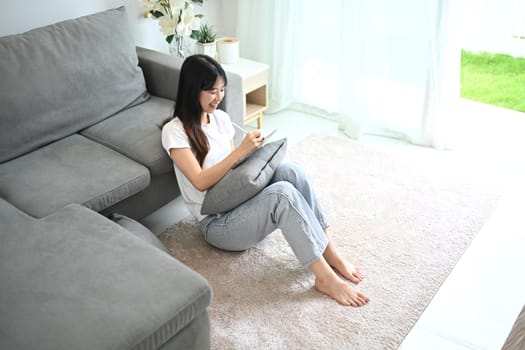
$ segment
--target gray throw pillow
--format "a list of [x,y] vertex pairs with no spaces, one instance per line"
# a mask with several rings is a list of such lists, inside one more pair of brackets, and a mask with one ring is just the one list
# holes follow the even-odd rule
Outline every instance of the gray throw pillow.
[[228,211],[236,207],[251,198],[268,185],[274,174],[276,169],[281,163],[285,155],[287,146],[287,139],[285,138],[266,144],[227,172],[226,174],[220,181],[207,191],[201,210],[201,215],[208,215],[220,213]]
[[130,28],[125,7],[116,8],[34,29],[24,33],[0,37],[0,162],[4,162],[75,133],[148,99],[143,72],[139,66],[135,43]]

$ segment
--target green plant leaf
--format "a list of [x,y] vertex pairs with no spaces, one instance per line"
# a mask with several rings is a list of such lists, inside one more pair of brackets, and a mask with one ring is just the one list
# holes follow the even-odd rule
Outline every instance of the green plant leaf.
[[157,18],[157,19],[163,16],[163,13],[159,11],[151,10],[150,13],[151,13],[153,17]]
[[194,39],[201,43],[212,43],[215,41],[217,34],[214,29],[212,25],[210,25],[207,23],[202,23],[199,29],[193,33],[192,31],[192,35]]
[[192,30],[191,35],[190,33],[190,38],[196,40],[198,40],[199,36],[199,31],[197,30]]
[[167,36],[166,37],[165,41],[166,40],[168,44],[171,44],[173,40],[174,36],[173,34]]

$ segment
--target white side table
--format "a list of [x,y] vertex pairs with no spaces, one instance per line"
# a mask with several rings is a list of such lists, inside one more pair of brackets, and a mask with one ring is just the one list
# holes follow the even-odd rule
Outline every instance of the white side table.
[[267,86],[269,66],[266,64],[242,58],[240,58],[238,62],[233,64],[222,64],[223,70],[237,74],[242,77],[243,102],[244,118],[243,123],[247,124],[257,119],[257,125],[258,129],[262,129],[262,123],[263,111],[268,107],[268,90]]

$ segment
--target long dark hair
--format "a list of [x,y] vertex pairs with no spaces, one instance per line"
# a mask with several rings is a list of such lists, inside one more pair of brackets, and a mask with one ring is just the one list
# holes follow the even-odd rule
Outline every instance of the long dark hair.
[[223,80],[226,87],[227,81],[226,73],[218,62],[209,56],[200,54],[190,56],[186,58],[182,65],[179,78],[178,88],[174,111],[172,117],[165,121],[163,125],[176,117],[181,120],[185,131],[189,139],[191,147],[200,165],[202,166],[205,158],[209,151],[209,143],[207,137],[202,129],[201,122],[202,109],[199,100],[200,91],[213,89],[215,83],[220,76]]

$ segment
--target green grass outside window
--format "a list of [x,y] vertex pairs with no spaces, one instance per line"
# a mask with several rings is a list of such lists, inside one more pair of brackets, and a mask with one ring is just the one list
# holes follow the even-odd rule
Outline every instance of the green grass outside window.
[[462,52],[461,73],[461,97],[518,111],[525,112],[525,59],[503,54],[479,53],[475,53],[463,50]]

